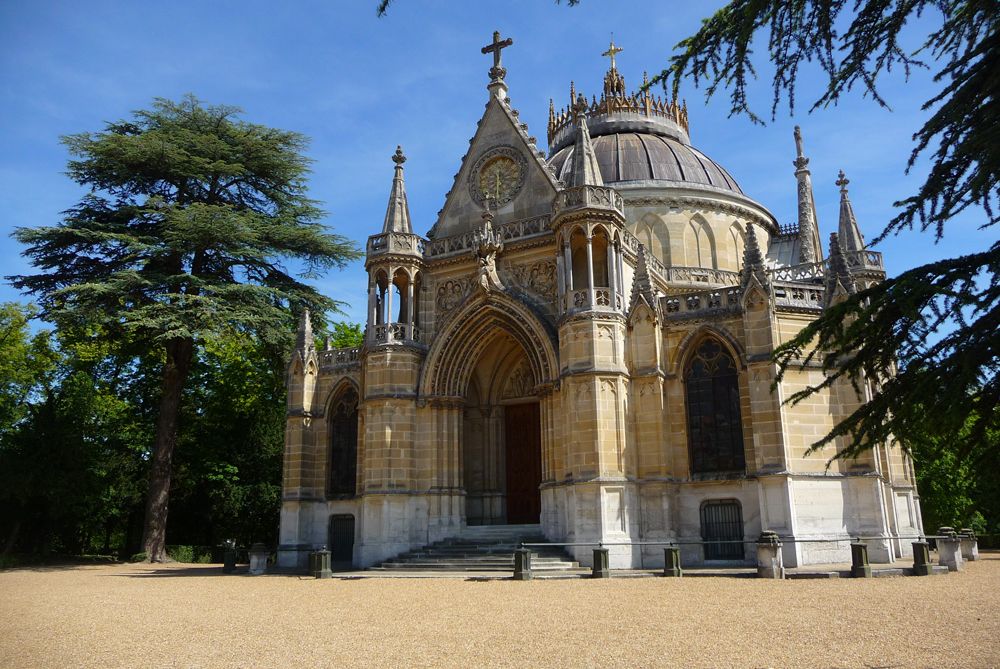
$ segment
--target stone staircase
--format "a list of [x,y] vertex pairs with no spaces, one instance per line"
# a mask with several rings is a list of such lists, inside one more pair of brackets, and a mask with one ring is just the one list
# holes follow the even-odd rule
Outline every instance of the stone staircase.
[[[513,572],[513,553],[519,542],[532,543],[547,541],[538,525],[489,525],[464,527],[460,536],[442,540],[428,546],[402,554],[370,569],[381,571],[460,571]],[[566,555],[562,547],[531,547],[532,553],[531,565],[533,571],[555,571],[579,568],[579,564]]]

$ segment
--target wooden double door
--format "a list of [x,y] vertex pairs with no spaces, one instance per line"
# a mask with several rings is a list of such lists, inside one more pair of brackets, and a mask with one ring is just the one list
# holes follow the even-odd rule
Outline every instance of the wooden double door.
[[520,404],[507,405],[504,409],[507,519],[508,524],[536,524],[540,522],[541,501],[539,488],[541,483],[540,422],[539,404],[535,402]]

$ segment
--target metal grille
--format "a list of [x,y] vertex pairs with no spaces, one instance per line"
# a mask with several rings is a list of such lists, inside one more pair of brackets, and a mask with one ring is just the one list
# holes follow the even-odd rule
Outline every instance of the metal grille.
[[355,532],[355,519],[353,515],[347,514],[339,514],[330,516],[329,539],[332,562],[351,563],[353,559],[353,552]]
[[[741,509],[739,502],[731,500],[705,502],[701,508],[701,528],[702,538],[705,542],[704,547],[704,560],[742,560],[744,556],[743,543],[743,527]],[[723,543],[725,542],[741,542],[739,543]]]

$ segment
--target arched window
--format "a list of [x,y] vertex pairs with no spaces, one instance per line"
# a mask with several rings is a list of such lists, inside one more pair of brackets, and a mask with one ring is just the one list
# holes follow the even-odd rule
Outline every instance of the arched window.
[[686,366],[685,377],[689,448],[692,474],[717,473],[736,473],[745,471],[745,463],[738,382],[738,370],[733,359],[717,339],[707,337],[698,347]]
[[340,394],[332,404],[328,422],[330,441],[328,464],[327,489],[327,497],[346,496],[354,496],[356,492],[358,421],[358,395],[354,387],[349,387]]

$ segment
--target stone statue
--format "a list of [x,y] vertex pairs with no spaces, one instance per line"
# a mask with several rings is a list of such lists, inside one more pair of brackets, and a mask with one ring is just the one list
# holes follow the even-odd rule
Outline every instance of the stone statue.
[[499,278],[496,267],[496,257],[503,249],[503,243],[501,237],[494,230],[492,224],[493,216],[489,209],[489,202],[487,198],[487,207],[483,214],[483,221],[480,230],[476,231],[474,241],[474,255],[478,258],[479,263],[477,283],[482,290],[487,293],[493,290],[503,291],[504,287]]

